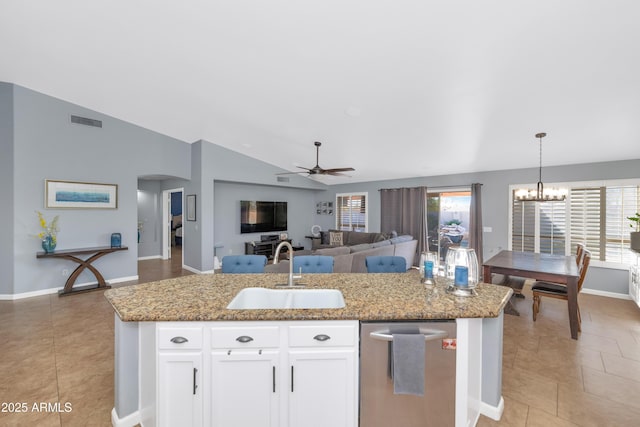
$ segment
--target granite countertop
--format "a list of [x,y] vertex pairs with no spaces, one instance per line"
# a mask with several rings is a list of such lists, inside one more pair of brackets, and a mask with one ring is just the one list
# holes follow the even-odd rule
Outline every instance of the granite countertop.
[[362,273],[306,274],[298,282],[306,284],[306,289],[317,289],[321,288],[338,289],[343,293],[346,307],[338,309],[280,309],[230,310],[225,308],[241,289],[248,287],[275,288],[276,284],[287,282],[287,274],[217,274],[195,275],[106,290],[105,295],[122,321],[240,321],[263,320],[408,320],[498,317],[512,293],[512,288],[491,284],[479,284],[474,297],[458,297],[445,293],[445,283],[439,283],[432,289],[425,289],[416,270],[405,273],[370,274]]

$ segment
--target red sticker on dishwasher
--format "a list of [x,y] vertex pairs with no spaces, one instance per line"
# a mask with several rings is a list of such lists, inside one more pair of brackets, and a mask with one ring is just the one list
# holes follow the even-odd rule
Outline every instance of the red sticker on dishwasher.
[[455,338],[449,338],[445,339],[442,339],[442,349],[449,350],[456,350],[457,346],[457,342]]

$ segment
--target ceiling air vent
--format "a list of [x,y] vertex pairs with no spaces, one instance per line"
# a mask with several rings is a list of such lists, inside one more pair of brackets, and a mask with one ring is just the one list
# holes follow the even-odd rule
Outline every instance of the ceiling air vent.
[[287,177],[278,176],[277,178],[277,182],[288,182],[291,180]]
[[73,115],[71,115],[71,122],[77,124],[95,127],[102,128],[102,121],[94,119],[87,118]]

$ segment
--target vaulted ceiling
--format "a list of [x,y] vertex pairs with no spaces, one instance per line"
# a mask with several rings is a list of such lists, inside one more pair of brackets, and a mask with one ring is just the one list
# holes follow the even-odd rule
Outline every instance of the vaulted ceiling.
[[289,170],[316,165],[314,141],[321,141],[320,164],[323,168],[354,167],[351,177],[321,177],[327,184],[539,166],[537,131],[549,134],[543,141],[543,166],[640,158],[640,2],[629,0],[393,0],[281,0],[89,1],[83,0],[37,1],[6,0],[0,4],[0,79],[78,104],[188,142],[203,139]]

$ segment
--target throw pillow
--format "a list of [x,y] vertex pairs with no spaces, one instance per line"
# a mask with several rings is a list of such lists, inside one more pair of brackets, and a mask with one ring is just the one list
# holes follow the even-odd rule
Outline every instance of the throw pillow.
[[343,244],[343,233],[341,232],[330,232],[330,244],[334,246],[342,246]]

